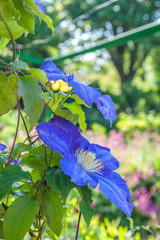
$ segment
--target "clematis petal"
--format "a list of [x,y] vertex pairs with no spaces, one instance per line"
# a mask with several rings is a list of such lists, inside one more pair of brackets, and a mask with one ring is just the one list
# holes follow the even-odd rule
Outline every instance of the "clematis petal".
[[95,105],[96,104],[98,109],[102,114],[105,119],[110,120],[111,124],[111,126],[116,117],[116,112],[114,104],[110,96],[108,95],[102,95],[95,101]]
[[50,123],[40,123],[36,128],[39,136],[42,141],[50,148],[63,155],[63,154],[70,153],[72,144],[72,139],[68,133],[58,126],[54,124]]
[[83,186],[89,184],[93,186],[95,188],[97,186],[98,182],[99,181],[95,178],[86,173],[77,163],[77,159],[75,155],[71,154],[68,154],[61,159],[60,163],[62,170],[65,174],[70,176],[71,177],[71,181],[75,183],[75,184],[79,186]]
[[95,88],[85,85],[81,83],[75,82],[69,79],[69,86],[71,86],[76,94],[78,95],[80,99],[84,101],[88,106],[92,107],[92,105],[97,99],[101,94],[98,90],[99,89]]
[[51,73],[62,74],[64,73],[50,60],[47,61],[45,61],[40,67],[40,69],[46,72],[46,71]]
[[71,141],[72,141],[70,153],[71,153],[75,152],[76,149],[80,147],[81,143],[82,139],[81,141],[81,136],[79,131],[77,127],[72,123],[64,118],[63,118],[59,116],[54,116],[53,119],[50,120],[50,123],[52,123],[59,127],[60,128],[68,134],[68,136],[70,136]]
[[119,168],[119,163],[115,157],[110,153],[110,149],[96,144],[90,144],[88,148],[88,150],[94,153],[95,153],[96,157],[96,158],[101,160],[104,166],[104,171],[112,171],[118,168]]
[[81,142],[80,149],[82,149],[87,150],[90,144],[90,143],[85,137],[81,136]]
[[62,71],[50,60],[49,60],[45,62],[40,66],[41,71],[42,69],[46,74],[48,79],[51,81],[64,80],[62,81],[68,82],[68,79],[72,80],[74,77],[73,75],[69,75],[69,76],[64,75]]
[[4,151],[7,147],[7,146],[1,143],[0,144],[0,151]]
[[130,193],[130,192],[126,183],[121,177],[118,173],[112,172],[108,172],[105,177],[101,176],[98,176],[99,188],[100,191],[115,205],[119,208],[130,218],[133,206],[133,205],[130,201],[131,196]]

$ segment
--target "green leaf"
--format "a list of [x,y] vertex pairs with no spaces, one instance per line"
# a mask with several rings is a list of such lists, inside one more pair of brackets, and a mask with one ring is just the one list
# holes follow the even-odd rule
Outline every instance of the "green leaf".
[[36,15],[39,17],[41,17],[41,18],[48,26],[52,31],[53,34],[54,32],[54,30],[53,23],[50,17],[46,15],[39,11],[39,10],[36,5],[34,1],[30,0],[27,0],[25,1],[27,6],[31,8],[31,9],[34,13]]
[[10,165],[0,172],[0,199],[2,199],[4,195],[5,196],[12,186],[13,183],[17,182],[21,179],[23,178],[23,179],[27,180],[31,177],[30,176],[29,172],[26,172],[22,170],[19,166],[11,165]]
[[81,105],[77,104],[79,103],[74,102],[72,103],[64,103],[63,107],[67,108],[74,114],[78,114],[79,116],[78,120],[80,128],[83,132],[84,133],[85,133],[87,125],[85,121],[85,115],[82,109]]
[[20,18],[17,19],[17,21],[18,25],[22,26],[24,28],[30,32],[30,33],[34,34],[35,28],[35,21],[34,17],[28,10],[24,8],[23,1],[24,0],[12,0],[15,5],[15,7],[19,10],[20,14]]
[[49,80],[46,75],[46,74],[43,70],[37,69],[31,68],[33,69],[28,70],[28,72],[34,76],[49,92],[53,98],[54,100],[54,93],[51,87]]
[[0,171],[3,170],[3,165],[8,161],[9,157],[10,154],[8,153],[0,153]]
[[83,105],[84,105],[89,108],[91,108],[86,104],[85,103],[85,102],[79,98],[76,94],[72,94],[70,97],[75,100],[78,104]]
[[62,198],[64,203],[65,203],[69,193],[72,188],[75,187],[74,182],[73,184],[70,180],[70,177],[64,174],[61,169],[54,167],[52,168],[48,168],[46,174],[46,180],[49,187],[60,194]]
[[77,187],[78,190],[80,194],[82,199],[80,203],[80,210],[84,218],[84,219],[88,226],[89,226],[89,225],[94,213],[94,209],[91,207],[92,201],[92,196],[91,192],[88,188],[87,186],[82,186],[84,187]]
[[3,221],[0,220],[0,239],[4,239],[3,228]]
[[40,181],[41,176],[40,172],[36,170],[32,170],[31,172],[31,176],[34,183],[38,181],[39,179]]
[[52,190],[48,191],[44,188],[40,190],[40,196],[41,202],[44,212],[47,222],[47,223],[49,227],[53,232],[54,233],[58,236],[59,236],[62,228],[63,209],[62,203],[58,194]]
[[27,196],[22,196],[24,197],[20,197],[14,201],[7,211],[4,221],[4,236],[6,240],[23,240],[27,232],[30,228],[39,209],[39,205],[38,201],[32,198],[30,198]]
[[19,12],[14,6],[12,0],[6,0],[8,1],[4,0],[1,0],[0,2],[0,6],[2,10],[4,16],[7,21],[10,21],[18,18],[19,16]]
[[29,124],[30,122],[31,129],[33,128],[38,121],[43,111],[44,105],[44,98],[42,94],[42,91],[40,86],[38,86],[38,81],[32,76],[27,76],[29,75],[25,76],[19,77],[19,81],[18,85],[19,87],[18,92],[17,92],[19,96],[22,96],[24,100],[24,104],[25,108],[24,110],[28,115],[30,119]]
[[18,100],[17,92],[18,86],[18,80],[16,76],[17,75],[12,75],[7,78],[8,77],[4,74],[0,74],[0,101],[1,105],[0,110],[0,116],[6,113],[10,110],[14,108],[17,104]]
[[[7,22],[8,25],[12,32],[14,40],[15,39],[16,39],[22,36],[23,33],[28,32],[25,29],[18,25],[16,21],[10,21],[12,22]],[[11,37],[3,21],[0,21],[0,37],[4,37],[10,39],[11,39]]]
[[29,68],[27,64],[28,63],[26,63],[22,61],[16,60],[12,63],[11,67],[11,71],[19,70],[20,69],[24,69],[29,70]]
[[9,40],[10,39],[5,38],[1,38],[0,43],[0,50],[1,50],[8,44]]
[[23,143],[19,143],[15,144],[13,152],[13,158],[14,158],[18,155],[23,152],[29,151],[34,148],[35,147],[33,147],[29,145],[27,145]]
[[68,120],[74,124],[76,125],[78,121],[79,115],[78,114],[74,114],[69,110],[65,109],[62,109],[55,111],[55,114]]
[[[26,154],[22,157],[21,164],[22,165],[27,166],[33,169],[42,171],[46,170],[45,154],[45,146],[43,145],[41,145],[33,149],[27,154]],[[47,147],[46,148],[46,160],[48,165],[50,161],[50,166],[59,166],[60,158],[61,160],[61,155],[52,150]]]

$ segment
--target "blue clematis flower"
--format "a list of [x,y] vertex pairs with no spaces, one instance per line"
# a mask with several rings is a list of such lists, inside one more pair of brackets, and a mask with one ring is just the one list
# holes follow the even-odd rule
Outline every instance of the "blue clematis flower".
[[128,187],[126,183],[121,177],[118,173],[114,172],[119,166],[119,162],[115,158],[110,152],[110,149],[96,144],[90,144],[88,140],[82,137],[77,127],[73,124],[67,120],[56,115],[49,123],[40,123],[36,128],[40,138],[47,146],[59,153],[63,155],[60,164],[63,172],[71,177],[71,181],[80,186],[88,185],[89,183],[94,189],[99,183],[99,188],[102,193],[115,205],[121,209],[128,217],[131,216],[133,205],[130,201],[131,196]]
[[4,151],[7,147],[7,146],[1,143],[0,144],[0,151]]
[[40,69],[45,71],[46,74],[49,80],[56,81],[61,79],[62,80],[66,82],[68,82],[69,86],[72,87],[74,91],[79,97],[81,99],[89,106],[92,107],[93,103],[95,103],[105,119],[109,120],[112,124],[115,118],[116,113],[114,104],[111,98],[107,95],[103,95],[100,93],[98,88],[94,88],[90,86],[88,86],[88,82],[86,78],[79,72],[74,72],[73,71],[71,75],[64,75],[62,71],[56,67],[56,65],[50,60],[48,60],[41,65]]

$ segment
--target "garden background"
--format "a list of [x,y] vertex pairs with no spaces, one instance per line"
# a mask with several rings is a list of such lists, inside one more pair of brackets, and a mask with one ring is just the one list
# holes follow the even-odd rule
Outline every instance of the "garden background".
[[[37,20],[36,36],[29,34],[26,38],[22,37],[16,40],[21,51],[21,60],[27,61],[31,67],[38,67],[46,60],[51,59],[59,68],[64,70],[68,69],[81,70],[87,78],[93,81],[91,86],[100,88],[102,94],[109,94],[116,105],[117,117],[111,128],[108,123],[94,107],[89,109],[84,107],[84,111],[86,115],[87,130],[86,135],[90,141],[111,148],[112,152],[120,162],[120,173],[127,182],[132,194],[134,207],[131,220],[127,218],[120,210],[112,204],[97,190],[93,197],[95,214],[88,229],[82,218],[79,239],[117,239],[121,240],[126,239],[160,239],[160,140],[160,48],[160,1],[138,0],[123,0],[113,1],[109,6],[107,1],[91,0],[82,1],[78,0],[45,0],[43,4],[46,12],[53,20],[55,31],[54,36],[44,23]],[[12,146],[16,125],[16,111],[12,110],[0,118],[0,141],[8,146]],[[58,239],[74,239],[75,229],[71,227],[77,223],[77,209],[79,198],[76,191],[72,191],[69,201],[74,207],[74,214],[68,213],[62,236]],[[53,89],[57,91],[67,92],[68,88],[64,82],[59,81],[52,83]],[[7,45],[1,54],[3,60],[12,58],[12,45]],[[21,142],[26,134],[21,125],[18,138]],[[46,108],[39,120],[44,122],[49,113]]]

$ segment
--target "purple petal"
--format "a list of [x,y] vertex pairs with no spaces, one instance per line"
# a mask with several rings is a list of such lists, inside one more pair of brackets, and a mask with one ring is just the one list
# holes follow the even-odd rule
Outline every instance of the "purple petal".
[[126,183],[121,177],[118,173],[112,172],[108,172],[105,177],[101,176],[98,176],[98,180],[100,185],[99,188],[102,193],[115,205],[118,207],[130,218],[133,206],[129,199],[131,198],[131,197],[129,189]]
[[103,117],[111,122],[111,126],[116,117],[116,112],[114,104],[110,96],[108,95],[101,95],[95,102],[99,111],[102,113]]
[[119,163],[114,156],[110,153],[110,149],[96,144],[90,144],[88,148],[88,150],[94,153],[95,153],[97,160],[98,158],[101,162],[102,161],[104,167],[104,171],[112,171],[117,169],[118,167],[119,169]]
[[43,5],[39,3],[36,4],[36,5],[39,11],[43,13],[44,14],[45,14],[45,10]]
[[59,116],[54,116],[53,120],[52,118],[50,122],[51,123],[52,123],[59,127],[69,135],[67,136],[70,136],[71,141],[72,141],[70,153],[76,152],[75,151],[76,149],[80,147],[81,143],[82,139],[81,141],[81,136],[78,128],[72,123],[64,118],[63,118]]
[[77,164],[77,160],[75,155],[71,154],[65,156],[61,159],[60,164],[62,168],[62,170],[65,174],[70,176],[71,177],[71,181],[75,183],[75,184],[79,186],[83,186],[89,184],[93,186],[94,188],[96,187],[98,183],[97,179],[93,177],[88,174]]
[[69,79],[69,86],[71,86],[76,94],[78,95],[80,99],[84,101],[88,106],[92,107],[92,105],[98,98],[101,94],[98,90],[97,88],[93,88],[77,82],[75,82]]
[[0,144],[0,151],[4,151],[7,147],[7,146],[1,143]]
[[70,153],[72,149],[71,150],[72,143],[72,139],[68,134],[68,133],[58,126],[54,124],[50,123],[40,123],[36,128],[39,136],[42,141],[50,148],[63,155],[63,154]]
[[46,71],[51,73],[62,74],[64,73],[58,68],[56,66],[51,60],[47,60],[49,61],[46,61],[41,65],[39,69],[40,69],[46,72]]
[[90,143],[85,137],[81,136],[81,144],[80,149],[82,149],[87,150],[90,144]]
[[58,68],[57,67],[51,60],[49,60],[45,62],[40,66],[40,69],[44,71],[46,73],[47,77],[50,81],[53,81],[62,80],[66,82],[70,79],[70,80],[74,78],[74,76],[72,75],[68,76],[64,75],[62,71]]

